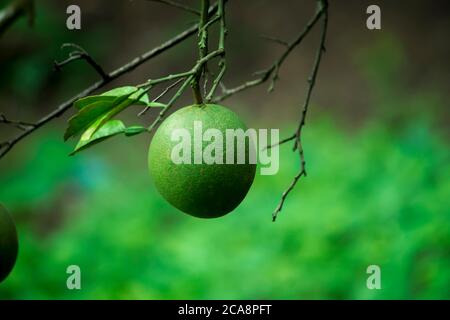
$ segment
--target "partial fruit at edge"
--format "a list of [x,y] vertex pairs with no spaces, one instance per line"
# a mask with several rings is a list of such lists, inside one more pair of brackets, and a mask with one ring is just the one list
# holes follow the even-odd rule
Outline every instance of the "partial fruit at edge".
[[16,262],[17,257],[18,253],[18,238],[15,224],[12,218],[8,212],[5,207],[0,204],[0,283],[5,280],[12,270]]

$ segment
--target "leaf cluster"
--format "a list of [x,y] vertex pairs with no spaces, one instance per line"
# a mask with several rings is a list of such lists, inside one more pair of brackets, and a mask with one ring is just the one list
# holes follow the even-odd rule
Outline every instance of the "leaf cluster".
[[77,135],[81,135],[77,145],[71,154],[74,154],[84,149],[111,137],[120,134],[131,136],[147,131],[147,128],[141,126],[135,125],[127,127],[122,121],[113,118],[132,105],[141,105],[147,107],[163,107],[164,105],[160,103],[150,101],[147,90],[133,86],[124,86],[106,92],[100,95],[89,96],[78,100],[73,105],[78,111],[74,116],[69,119],[69,123],[64,135],[64,141]]

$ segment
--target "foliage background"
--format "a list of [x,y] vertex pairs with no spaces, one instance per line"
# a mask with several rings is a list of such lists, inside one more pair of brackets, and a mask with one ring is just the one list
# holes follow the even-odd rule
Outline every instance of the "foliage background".
[[[410,1],[407,11],[401,3],[381,1],[383,31],[368,31],[365,27],[367,1],[331,2],[330,34],[325,59],[318,76],[318,83],[304,134],[308,175],[290,196],[277,222],[271,224],[270,215],[298,167],[298,160],[287,145],[281,151],[281,170],[276,176],[258,176],[246,200],[231,214],[218,220],[198,220],[176,211],[157,194],[147,173],[146,154],[150,137],[116,138],[68,158],[74,142],[64,143],[62,139],[63,128],[70,113],[27,139],[0,162],[0,200],[14,216],[20,236],[20,254],[15,270],[0,287],[0,299],[251,299],[255,298],[294,299],[450,299],[450,183],[448,119],[449,43],[443,40],[449,27],[448,2]],[[114,68],[157,44],[188,25],[194,19],[187,14],[146,1],[78,1],[83,11],[83,32],[70,32],[64,28],[66,2],[46,0],[38,3],[36,25],[30,29],[22,19],[0,39],[0,112],[16,119],[35,119],[95,80],[97,76],[83,63],[71,65],[58,74],[51,69],[52,60],[66,56],[58,48],[65,42],[78,42],[108,68]],[[268,34],[290,39],[300,30],[313,10],[313,1],[253,1],[230,1],[228,13],[230,29],[228,46],[229,68],[226,80],[230,85],[239,83],[271,62],[282,49],[259,38],[257,34]],[[225,103],[241,114],[250,127],[281,128],[284,136],[292,132],[306,88],[306,80],[317,43],[316,32],[311,34],[283,68],[275,92],[268,94],[262,86],[232,98]],[[149,77],[186,69],[196,59],[195,42],[193,38],[116,82],[112,86],[140,83]],[[82,272],[82,291],[66,290],[66,267],[72,264],[80,265]],[[380,265],[382,272],[382,290],[368,290],[366,268],[372,264]],[[125,115],[127,124],[147,123],[156,115],[155,110],[144,119],[137,119],[134,110]],[[1,138],[15,133],[11,128],[0,127]],[[188,104],[191,98],[187,93],[183,102]]]

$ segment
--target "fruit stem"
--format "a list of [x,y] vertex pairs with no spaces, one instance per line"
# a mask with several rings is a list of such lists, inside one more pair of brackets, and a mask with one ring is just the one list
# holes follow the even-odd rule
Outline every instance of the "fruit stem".
[[[199,56],[199,60],[202,60],[208,53],[208,34],[207,25],[209,17],[208,13],[210,1],[208,0],[201,0],[201,5],[199,26],[198,39]],[[196,104],[203,104],[203,100],[200,87],[200,81],[206,67],[206,63],[200,67],[196,73],[191,84],[193,92],[194,98]]]
[[199,84],[199,82],[194,78],[191,85],[192,87],[194,100],[196,104],[200,105],[203,104],[203,100]]

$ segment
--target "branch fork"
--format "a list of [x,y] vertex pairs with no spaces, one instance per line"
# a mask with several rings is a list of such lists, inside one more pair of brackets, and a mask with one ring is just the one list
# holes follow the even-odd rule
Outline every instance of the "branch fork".
[[110,77],[104,70],[92,57],[87,51],[80,46],[72,43],[67,43],[62,45],[61,49],[68,48],[73,48],[74,50],[70,52],[68,58],[60,62],[54,61],[54,66],[56,70],[60,71],[66,65],[78,60],[83,60],[87,62],[101,77],[104,81],[108,81]]

